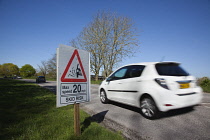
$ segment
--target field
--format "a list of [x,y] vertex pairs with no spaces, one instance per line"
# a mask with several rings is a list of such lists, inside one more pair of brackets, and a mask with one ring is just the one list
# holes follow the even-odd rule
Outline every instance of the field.
[[78,137],[74,135],[74,126],[73,105],[65,106],[67,107],[56,108],[55,103],[56,96],[48,90],[38,86],[32,83],[28,83],[16,80],[0,79],[0,139],[3,140],[15,139],[16,140],[72,140],[108,140],[120,140],[124,139],[119,132],[115,133],[102,127],[95,121],[86,113],[82,110],[80,110],[80,118],[81,136]]

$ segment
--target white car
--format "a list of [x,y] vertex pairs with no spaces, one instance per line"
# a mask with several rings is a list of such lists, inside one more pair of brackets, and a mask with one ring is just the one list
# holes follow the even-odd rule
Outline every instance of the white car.
[[132,64],[121,67],[114,72],[105,80],[101,84],[99,88],[99,93],[100,99],[102,103],[106,103],[110,100],[134,106],[139,107],[141,111],[143,116],[149,119],[154,119],[158,116],[160,112],[165,112],[174,109],[189,107],[192,107],[201,103],[203,90],[196,84],[196,78],[188,74],[185,70],[180,67],[180,63],[174,62],[148,62],[142,63]]

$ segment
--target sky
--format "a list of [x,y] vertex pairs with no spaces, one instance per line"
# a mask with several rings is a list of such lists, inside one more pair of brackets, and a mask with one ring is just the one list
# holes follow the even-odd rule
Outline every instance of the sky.
[[29,64],[37,69],[41,62],[49,60],[55,54],[59,44],[70,45],[70,41],[78,36],[82,29],[90,23],[96,13],[101,10],[105,11],[114,12],[121,16],[125,16],[131,18],[139,33],[140,49],[135,53],[135,57],[126,58],[117,66],[120,66],[132,63],[147,62],[172,61],[177,61],[182,63],[182,67],[188,71],[191,74],[197,77],[210,77],[210,0],[0,0],[0,64],[8,63],[12,63],[16,65],[20,68],[25,64]]

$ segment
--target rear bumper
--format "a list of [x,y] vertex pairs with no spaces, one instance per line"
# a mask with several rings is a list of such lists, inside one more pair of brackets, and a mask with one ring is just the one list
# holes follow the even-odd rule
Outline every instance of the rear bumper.
[[198,88],[194,88],[192,91],[185,93],[174,93],[176,92],[165,93],[162,101],[159,105],[159,110],[164,112],[175,109],[183,108],[197,105],[201,103],[202,101],[203,93],[201,88],[200,87],[196,87]]

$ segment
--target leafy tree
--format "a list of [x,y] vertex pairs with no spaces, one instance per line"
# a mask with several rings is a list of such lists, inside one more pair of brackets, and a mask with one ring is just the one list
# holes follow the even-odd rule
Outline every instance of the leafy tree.
[[200,86],[204,87],[209,86],[210,86],[210,79],[208,77],[204,77],[200,79]]
[[115,65],[120,62],[127,57],[131,57],[135,53],[139,46],[138,43],[137,35],[137,31],[134,27],[134,25],[131,19],[127,17],[119,16],[113,13],[106,12],[102,11],[103,12],[98,12],[94,17],[91,23],[86,26],[82,31],[78,37],[70,42],[71,46],[89,51],[90,53],[90,60],[91,70],[95,75],[95,80],[98,80],[99,71],[103,68],[104,74],[106,76],[108,76],[112,71]]
[[1,63],[0,66],[0,76],[3,76],[2,67]]
[[25,77],[29,77],[33,76],[36,72],[34,68],[29,64],[25,64],[25,65],[21,67],[20,72],[21,75]]
[[0,66],[0,74],[6,76],[10,76],[19,75],[19,70],[18,66],[12,63],[4,63],[4,64]]
[[18,66],[13,64],[11,67],[11,74],[14,75],[19,75],[19,70]]

